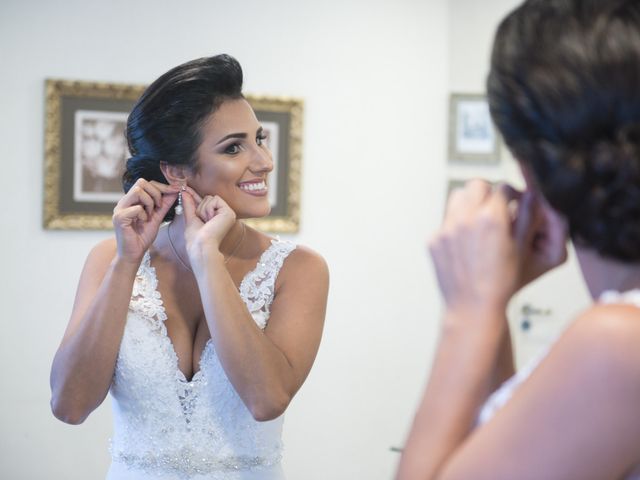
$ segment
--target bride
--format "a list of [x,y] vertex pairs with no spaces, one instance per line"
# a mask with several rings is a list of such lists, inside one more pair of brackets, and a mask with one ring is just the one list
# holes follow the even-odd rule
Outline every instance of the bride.
[[273,165],[263,129],[242,94],[242,69],[234,57],[222,55],[187,62],[165,73],[144,92],[128,118],[127,138],[131,155],[124,178],[125,194],[113,211],[114,237],[93,247],[82,272],[69,324],[53,362],[51,374],[52,410],[57,418],[71,424],[81,424],[111,391],[115,426],[111,447],[112,462],[107,479],[283,479],[280,463],[283,413],[309,373],[321,340],[328,288],[328,272],[324,259],[309,249],[272,238],[245,225],[240,219],[269,215],[268,177]]

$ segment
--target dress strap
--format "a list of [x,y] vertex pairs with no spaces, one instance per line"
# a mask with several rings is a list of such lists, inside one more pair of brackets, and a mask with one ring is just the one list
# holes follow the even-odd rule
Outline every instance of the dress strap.
[[630,291],[620,292],[612,290],[608,290],[602,293],[599,298],[599,302],[605,304],[619,303],[626,304],[631,304],[636,306],[640,308],[640,289],[628,290]]
[[164,308],[162,299],[158,289],[158,282],[155,269],[150,262],[150,252],[147,250],[144,255],[137,272],[133,287],[129,308],[131,312],[138,313],[151,320],[155,327],[160,330],[164,329],[164,322],[167,318]]
[[240,286],[240,293],[251,313],[260,310],[269,311],[275,294],[275,281],[280,270],[285,260],[288,256],[297,246],[291,242],[274,239],[269,247],[264,251],[259,260],[255,269],[248,274],[243,280]]

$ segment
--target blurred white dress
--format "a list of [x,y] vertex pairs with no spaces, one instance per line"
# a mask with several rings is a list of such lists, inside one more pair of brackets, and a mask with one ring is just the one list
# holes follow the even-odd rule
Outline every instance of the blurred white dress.
[[[544,349],[524,367],[519,370],[515,375],[503,383],[487,400],[480,411],[476,424],[480,425],[490,420],[510,399],[519,386],[525,381],[541,362],[545,358],[553,344],[553,342]],[[607,291],[602,294],[599,300],[600,303],[615,303],[630,304],[640,308],[640,290],[636,289],[625,292]],[[633,471],[628,473],[624,480],[636,480],[640,479],[640,464]]]
[[[137,272],[124,333],[117,361],[111,392],[113,399],[114,433],[111,443],[112,464],[107,475],[107,480],[259,480],[284,480],[280,464],[282,449],[281,437],[283,417],[267,422],[256,422],[227,378],[210,340],[206,343],[198,370],[189,382],[178,367],[178,359],[164,324],[167,317],[157,285],[157,278],[147,251]],[[253,318],[261,329],[266,328],[274,295],[275,280],[285,259],[296,247],[290,242],[275,240],[262,255],[255,269],[246,275],[240,286],[240,294]]]

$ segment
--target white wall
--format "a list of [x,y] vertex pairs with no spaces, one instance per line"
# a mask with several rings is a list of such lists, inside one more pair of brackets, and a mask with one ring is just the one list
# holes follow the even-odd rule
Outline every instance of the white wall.
[[[109,232],[49,232],[41,228],[44,85],[45,77],[138,83],[147,83],[172,66],[195,57],[223,52],[234,54],[244,66],[247,92],[300,96],[306,101],[302,213],[302,229],[293,240],[311,246],[325,255],[333,274],[325,336],[315,367],[288,411],[285,426],[285,468],[290,480],[390,479],[397,457],[388,447],[401,445],[431,359],[439,317],[439,301],[424,250],[424,240],[440,221],[447,177],[481,175],[518,181],[517,170],[504,151],[501,166],[470,171],[446,166],[447,93],[483,91],[492,34],[499,20],[518,0],[327,0],[315,3],[292,0],[217,2],[210,0],[65,1],[3,0],[0,4],[0,132],[5,204],[1,243],[3,277],[0,292],[3,310],[0,320],[0,479],[100,479],[108,465],[107,442],[110,432],[110,412],[106,402],[79,428],[56,422],[49,410],[48,368],[69,315],[78,275],[88,249]],[[540,306],[555,304],[554,316],[564,318],[586,300],[573,263],[549,277],[551,287],[533,287],[522,295]],[[552,291],[564,292],[558,306]]]
[[424,252],[424,237],[438,224],[444,196],[447,74],[447,1],[439,0],[270,1],[70,0],[63,2],[4,0],[0,3],[0,146],[5,197],[1,242],[2,261],[0,359],[0,477],[10,479],[100,479],[108,466],[107,441],[110,431],[110,411],[106,403],[79,428],[56,422],[49,410],[48,369],[69,314],[79,273],[89,248],[110,233],[42,230],[42,190],[44,82],[45,77],[138,83],[147,83],[172,66],[192,58],[222,52],[234,54],[244,66],[247,92],[300,96],[306,100],[302,213],[302,229],[294,240],[311,246],[325,255],[333,274],[325,337],[313,372],[290,408],[285,424],[285,468],[290,479],[390,479],[397,457],[388,447],[401,444],[432,352],[438,318],[438,299]]

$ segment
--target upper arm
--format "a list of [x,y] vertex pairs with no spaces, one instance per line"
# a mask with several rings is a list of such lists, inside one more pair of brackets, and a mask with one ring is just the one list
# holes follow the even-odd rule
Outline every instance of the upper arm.
[[97,293],[116,252],[116,240],[112,238],[101,242],[95,246],[93,248],[88,255],[79,280],[71,316],[62,340],[62,344],[76,332],[85,314],[94,300]]
[[592,309],[573,324],[527,381],[518,388],[509,402],[486,424],[478,428],[452,456],[444,469],[442,479],[464,479],[468,478],[497,480],[508,479],[619,479],[640,457],[640,418],[637,414],[637,407],[640,402],[640,316],[637,309],[627,306],[599,306]]
[[323,258],[311,250],[304,247],[297,247],[285,261],[276,281],[274,301],[271,306],[271,313],[265,333],[282,352],[293,369],[296,383],[292,395],[301,386],[310,370],[318,350],[324,322],[328,292],[329,278],[328,268]]

